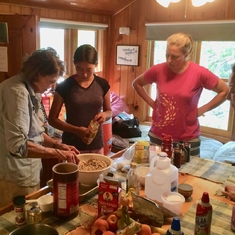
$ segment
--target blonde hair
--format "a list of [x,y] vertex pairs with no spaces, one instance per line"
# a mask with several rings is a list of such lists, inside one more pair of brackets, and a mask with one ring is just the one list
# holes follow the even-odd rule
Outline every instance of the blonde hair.
[[167,38],[167,45],[174,45],[178,47],[179,47],[183,54],[188,54],[188,56],[187,58],[191,55],[193,47],[193,41],[191,36],[183,33],[176,33]]

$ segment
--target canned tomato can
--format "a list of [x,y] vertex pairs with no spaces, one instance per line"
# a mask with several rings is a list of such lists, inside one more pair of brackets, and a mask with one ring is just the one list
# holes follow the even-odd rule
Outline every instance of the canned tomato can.
[[235,206],[234,204],[232,210],[231,223],[231,228],[234,232],[235,230]]

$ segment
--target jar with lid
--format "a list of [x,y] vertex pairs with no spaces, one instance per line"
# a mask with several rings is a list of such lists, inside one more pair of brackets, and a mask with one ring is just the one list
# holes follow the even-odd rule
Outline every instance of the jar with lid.
[[20,226],[26,223],[25,212],[25,202],[26,204],[25,196],[21,195],[22,196],[17,196],[13,198],[14,209],[15,215],[15,224],[18,226]]
[[42,212],[37,202],[32,202],[27,205],[26,214],[27,212],[27,222],[28,224],[32,224],[39,223],[42,219]]

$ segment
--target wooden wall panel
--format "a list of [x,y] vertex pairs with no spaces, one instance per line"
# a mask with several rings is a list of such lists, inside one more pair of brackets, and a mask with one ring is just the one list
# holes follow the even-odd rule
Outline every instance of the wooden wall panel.
[[[116,52],[114,49],[117,44],[124,44],[128,43],[135,45],[140,45],[140,58],[138,67],[124,66],[119,66],[115,65],[114,61],[110,59],[107,73],[109,74],[112,79],[110,82],[112,88],[116,92],[121,95],[131,109],[132,113],[139,118],[140,121],[144,121],[146,117],[143,115],[147,109],[146,105],[133,90],[131,86],[133,79],[145,71],[147,64],[147,48],[148,44],[145,38],[146,29],[145,28],[145,23],[164,22],[196,21],[228,20],[235,20],[235,9],[234,0],[216,0],[212,3],[208,3],[201,7],[193,7],[190,0],[182,0],[177,3],[171,3],[169,7],[165,8],[160,5],[154,0],[138,0],[127,8],[117,14],[111,18],[110,54],[110,58],[115,58]],[[132,28],[130,36],[117,35],[119,27],[124,27],[128,26]],[[131,104],[138,105],[139,109],[134,110]],[[129,12],[129,17],[127,17],[127,12]]]
[[22,60],[25,56],[31,54],[36,48],[37,39],[36,41],[37,33],[37,16],[10,15],[0,15],[0,22],[8,22],[9,42],[7,45],[8,51],[8,72],[0,72],[0,82],[16,74],[18,74],[22,64]]
[[84,22],[99,23],[103,23],[108,24],[109,22],[110,17],[106,15],[99,14],[95,14],[83,12],[68,11],[64,10],[52,9],[48,9],[29,6],[24,6],[11,4],[1,3],[0,1],[0,14],[18,14],[25,15],[23,14],[37,15],[40,17],[65,20],[70,20]]

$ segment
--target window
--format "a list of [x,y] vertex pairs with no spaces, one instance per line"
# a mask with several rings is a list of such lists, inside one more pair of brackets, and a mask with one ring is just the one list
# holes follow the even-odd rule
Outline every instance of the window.
[[81,45],[85,44],[89,44],[93,46],[94,47],[96,47],[96,31],[84,30],[78,30],[78,48]]
[[[229,77],[231,73],[231,67],[234,62],[235,64],[235,42],[208,42],[205,41],[201,42],[195,42],[195,48],[198,48],[194,52],[194,57],[199,59],[195,59],[195,62],[207,68],[218,76],[226,82],[227,82]],[[206,113],[205,116],[199,117],[199,121],[201,126],[201,132],[208,134],[218,134],[228,139],[231,135],[232,121],[233,123],[232,116],[233,118],[232,111],[229,101],[225,101],[225,102],[215,109],[211,111]],[[165,57],[166,45],[166,41],[154,41],[153,60],[153,64],[155,64],[166,61]],[[200,106],[212,99],[216,93],[212,91],[209,91],[204,88],[199,101],[199,106]],[[155,84],[152,84],[150,90],[151,97],[155,99],[156,95],[156,88]],[[148,120],[150,120],[152,114],[152,110],[153,109],[149,108],[148,115]]]
[[64,60],[64,29],[60,29],[44,28],[40,28],[40,48],[44,48],[51,47],[55,49],[59,55],[61,60]]
[[40,33],[39,38],[40,44],[40,48],[44,48],[51,47],[55,49],[59,55],[61,60],[65,60],[66,69],[66,73],[65,77],[67,77],[74,73],[75,73],[73,62],[73,54],[77,47],[83,44],[90,44],[96,48],[98,52],[99,58],[99,63],[96,69],[96,72],[102,71],[103,69],[101,65],[103,64],[102,55],[104,54],[103,50],[104,47],[98,45],[102,45],[103,37],[103,30],[85,30],[66,28],[59,27],[52,28],[54,27],[47,27],[44,25],[40,27]]

